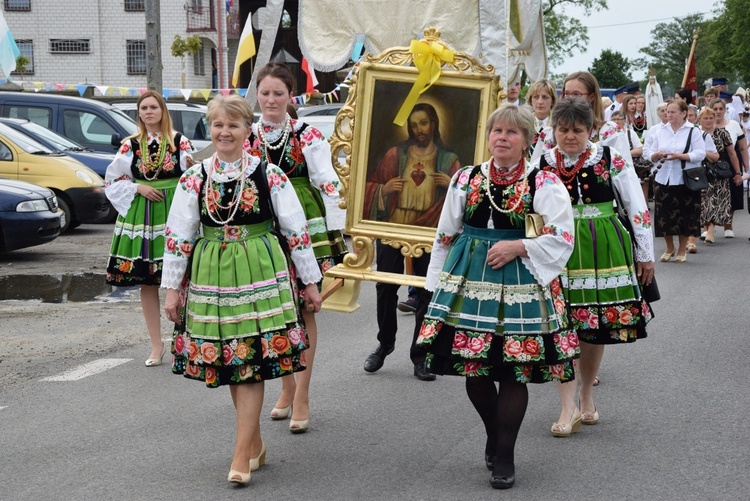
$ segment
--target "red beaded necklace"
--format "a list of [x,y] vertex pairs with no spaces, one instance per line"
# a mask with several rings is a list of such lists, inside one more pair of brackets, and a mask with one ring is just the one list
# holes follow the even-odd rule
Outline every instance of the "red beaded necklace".
[[523,156],[515,169],[508,172],[508,177],[502,177],[499,170],[495,166],[494,159],[492,159],[488,170],[489,176],[493,183],[502,186],[508,186],[517,182],[525,172],[525,158]]
[[565,166],[564,155],[558,148],[555,153],[556,167],[558,177],[567,185],[573,181],[590,156],[592,151],[588,148],[578,159],[574,166],[570,170],[566,170]]

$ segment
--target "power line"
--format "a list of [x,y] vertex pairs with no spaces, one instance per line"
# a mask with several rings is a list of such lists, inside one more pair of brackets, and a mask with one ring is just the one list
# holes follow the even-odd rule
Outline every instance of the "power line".
[[[613,27],[630,25],[650,23],[661,21],[670,20],[676,20],[681,18],[679,17],[670,17],[666,18],[654,19],[649,20],[630,22],[611,24],[607,25],[593,26],[586,27],[589,29],[593,29]],[[712,14],[710,12],[697,13],[701,15]],[[681,16],[684,18],[685,16]]]

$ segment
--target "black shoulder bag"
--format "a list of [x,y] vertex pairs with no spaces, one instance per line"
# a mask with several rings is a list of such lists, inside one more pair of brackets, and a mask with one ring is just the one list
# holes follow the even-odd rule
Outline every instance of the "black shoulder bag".
[[[709,181],[713,182],[721,178],[726,178],[731,179],[735,174],[734,170],[728,161],[720,159],[715,162],[710,162],[706,157],[703,162],[703,164],[706,168]],[[705,143],[705,139],[708,133],[704,131],[702,136]]]
[[[683,172],[683,180],[686,187],[692,191],[700,191],[708,188],[709,182],[707,175],[706,168],[702,163],[698,166],[689,168],[686,168],[686,161],[682,159],[681,163]],[[682,153],[688,153],[691,145],[691,138],[695,127],[691,127],[689,133],[685,149]]]

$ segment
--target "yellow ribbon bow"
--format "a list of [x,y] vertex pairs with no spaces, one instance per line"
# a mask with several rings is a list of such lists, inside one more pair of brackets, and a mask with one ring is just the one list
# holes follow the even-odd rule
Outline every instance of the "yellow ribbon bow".
[[444,45],[434,42],[425,42],[412,39],[409,50],[413,55],[414,65],[420,72],[409,93],[401,107],[393,123],[399,126],[403,126],[406,122],[419,96],[437,81],[441,73],[441,68],[444,62],[454,62],[454,51],[447,49]]

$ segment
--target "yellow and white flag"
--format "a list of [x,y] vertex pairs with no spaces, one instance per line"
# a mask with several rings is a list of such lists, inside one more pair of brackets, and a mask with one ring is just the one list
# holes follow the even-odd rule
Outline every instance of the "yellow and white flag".
[[250,17],[248,16],[242,33],[240,39],[238,47],[237,55],[232,76],[232,86],[236,87],[239,79],[239,73],[240,65],[253,57],[256,53],[256,48],[253,33],[252,23]]

